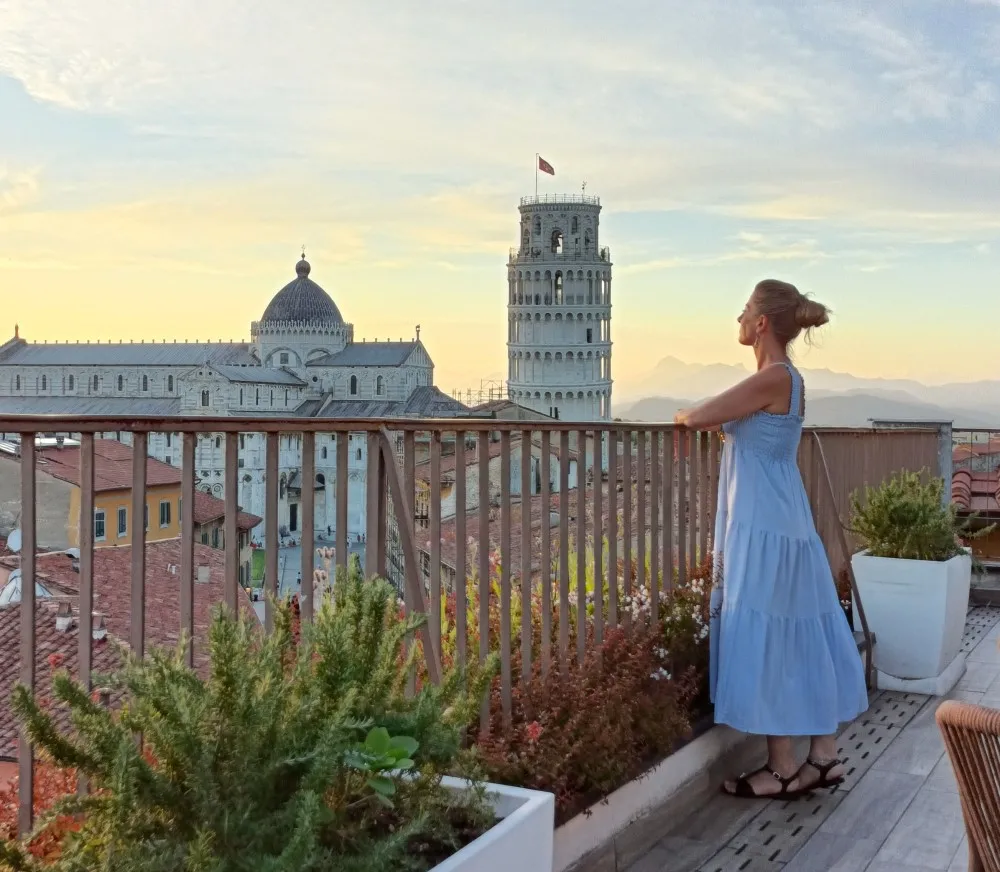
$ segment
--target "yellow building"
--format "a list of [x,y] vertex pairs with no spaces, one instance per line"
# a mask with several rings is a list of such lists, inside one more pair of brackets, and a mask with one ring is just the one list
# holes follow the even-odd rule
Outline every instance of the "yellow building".
[[[79,527],[81,500],[79,443],[37,446],[36,487],[36,535],[40,551],[60,551],[79,546]],[[95,439],[94,480],[95,491],[94,538],[96,548],[131,545],[134,528],[132,513],[132,448],[116,441]],[[147,543],[179,538],[181,522],[181,470],[148,457],[144,519]],[[225,501],[196,489],[194,504],[195,541],[215,549],[225,549]],[[0,450],[0,530],[3,525],[3,514],[13,517],[20,512],[20,460],[16,454]],[[239,510],[237,522],[241,583],[250,584],[252,555],[251,532],[262,522],[259,517]]]
[[[96,440],[94,464],[94,547],[122,546],[131,544],[135,520],[132,516],[132,447],[110,440]],[[144,522],[147,542],[177,538],[180,534],[181,470],[149,457],[147,464]],[[68,547],[79,547],[79,528],[81,497],[80,480],[80,447],[66,446],[38,451],[37,479],[51,478],[70,486],[59,503],[66,499],[66,540]],[[62,514],[58,506],[53,506],[54,514]],[[50,501],[43,498],[39,506]]]

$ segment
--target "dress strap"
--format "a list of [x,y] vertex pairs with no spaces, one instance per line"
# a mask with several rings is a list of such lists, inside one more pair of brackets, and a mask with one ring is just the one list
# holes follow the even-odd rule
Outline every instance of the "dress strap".
[[789,402],[789,415],[800,416],[804,415],[804,389],[801,375],[794,366],[784,361],[782,364],[788,371],[791,379],[791,390]]

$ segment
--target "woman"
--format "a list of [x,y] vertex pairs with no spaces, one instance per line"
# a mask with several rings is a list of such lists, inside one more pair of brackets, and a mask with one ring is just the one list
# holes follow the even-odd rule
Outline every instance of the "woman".
[[[851,721],[869,707],[861,660],[840,603],[823,545],[816,532],[797,461],[804,411],[803,378],[789,361],[789,346],[801,334],[828,323],[828,310],[783,281],[767,280],[758,283],[738,320],[740,344],[754,348],[758,371],[725,393],[675,417],[675,424],[694,430],[723,429],[725,441],[720,474],[715,543],[716,582],[713,591],[711,690],[716,720],[740,731],[767,736],[768,762],[763,768],[722,785],[725,792],[738,797],[778,796],[788,798],[843,782],[846,769],[837,757],[836,732],[840,723]],[[811,736],[810,754],[800,766],[794,755],[793,737]]]

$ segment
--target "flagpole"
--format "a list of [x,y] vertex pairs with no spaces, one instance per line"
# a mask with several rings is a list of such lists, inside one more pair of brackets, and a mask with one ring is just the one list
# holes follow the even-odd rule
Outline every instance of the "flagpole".
[[538,192],[538,179],[539,157],[539,153],[536,153],[535,158],[535,195],[537,198]]

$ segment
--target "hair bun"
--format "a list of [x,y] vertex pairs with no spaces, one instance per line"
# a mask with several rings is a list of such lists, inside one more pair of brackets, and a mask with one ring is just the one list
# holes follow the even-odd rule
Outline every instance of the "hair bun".
[[795,311],[795,322],[799,328],[808,330],[822,326],[829,322],[829,310],[822,304],[803,295]]

